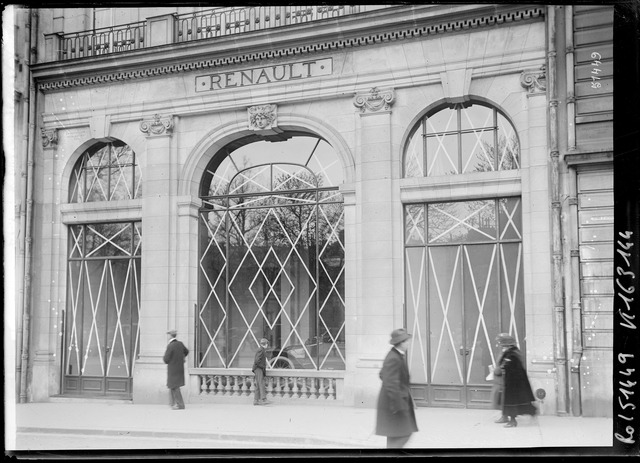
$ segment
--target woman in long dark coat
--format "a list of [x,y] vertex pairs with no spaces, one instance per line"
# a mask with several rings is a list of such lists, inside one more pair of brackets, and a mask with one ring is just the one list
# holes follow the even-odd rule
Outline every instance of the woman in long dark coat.
[[418,431],[414,409],[414,404],[409,387],[410,379],[406,356],[410,335],[403,328],[392,331],[390,342],[393,346],[384,361],[379,375],[382,381],[382,385],[377,404],[377,411],[376,434],[387,436],[387,448],[401,448],[406,444],[412,433]]
[[498,364],[501,371],[502,379],[502,417],[497,423],[506,422],[505,427],[517,427],[516,416],[527,414],[533,416],[537,414],[537,408],[532,404],[535,400],[525,367],[521,353],[517,347],[515,339],[510,335],[502,333],[497,338],[497,342],[501,346],[503,351]]

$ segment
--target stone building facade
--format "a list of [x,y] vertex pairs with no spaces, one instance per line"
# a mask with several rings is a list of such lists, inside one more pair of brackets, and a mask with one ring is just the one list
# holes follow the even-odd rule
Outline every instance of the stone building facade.
[[21,401],[47,401],[62,397],[95,397],[163,404],[166,400],[164,353],[167,329],[175,328],[189,349],[186,398],[190,402],[251,401],[251,362],[261,336],[271,341],[268,393],[274,400],[332,403],[347,406],[374,406],[379,389],[378,374],[392,328],[406,327],[413,335],[409,359],[415,399],[420,406],[489,407],[488,365],[496,361],[495,337],[500,331],[513,333],[525,355],[529,377],[544,413],[609,417],[611,405],[612,331],[612,6],[470,5],[423,5],[137,9],[81,8],[16,10],[17,24],[30,26],[29,56],[15,54],[29,66],[30,98],[16,97],[16,107],[30,108],[28,123],[16,120],[17,150],[24,161],[16,178],[27,178],[17,191],[16,235],[23,238],[17,258],[16,309],[16,391]]

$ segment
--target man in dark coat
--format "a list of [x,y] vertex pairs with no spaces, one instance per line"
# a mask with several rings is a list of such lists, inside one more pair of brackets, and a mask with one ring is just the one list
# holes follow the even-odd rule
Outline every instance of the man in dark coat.
[[396,329],[391,334],[390,344],[394,345],[386,357],[379,375],[382,381],[382,385],[377,404],[377,414],[376,431],[377,435],[387,436],[387,448],[402,448],[408,441],[412,433],[418,431],[415,415],[414,405],[409,386],[410,380],[408,366],[406,358],[410,336],[405,329]]
[[170,390],[171,396],[170,405],[172,409],[177,410],[185,409],[185,405],[179,388],[185,385],[184,370],[185,357],[188,355],[189,351],[184,344],[176,339],[177,333],[174,329],[167,332],[170,337],[163,359],[165,364],[167,364],[167,386]]
[[527,414],[533,416],[537,414],[537,408],[532,404],[535,400],[521,353],[517,347],[515,339],[511,336],[505,333],[498,334],[497,341],[503,351],[499,361],[499,366],[501,371],[503,384],[502,389],[502,417],[497,423],[506,422],[505,427],[517,427],[516,416]]
[[267,363],[266,356],[266,349],[268,346],[268,341],[265,337],[260,340],[260,347],[255,355],[252,370],[254,372],[255,382],[255,386],[254,405],[266,405],[270,403],[266,398],[266,393],[264,380],[265,376]]

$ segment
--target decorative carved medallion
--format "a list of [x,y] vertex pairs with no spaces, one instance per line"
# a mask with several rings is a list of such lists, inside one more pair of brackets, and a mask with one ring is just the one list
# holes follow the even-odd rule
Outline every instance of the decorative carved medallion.
[[534,70],[526,70],[521,73],[520,82],[523,88],[527,89],[529,93],[540,93],[546,91],[546,68],[544,64],[541,68]]
[[381,91],[376,87],[373,87],[368,94],[363,95],[361,94],[356,95],[353,102],[354,106],[360,109],[362,113],[368,112],[376,112],[381,110],[388,111],[395,100],[394,90],[392,89]]
[[248,113],[249,129],[256,131],[270,130],[277,127],[277,106],[274,104],[253,106],[248,108]]
[[57,144],[58,139],[57,134],[57,129],[47,129],[41,128],[42,146],[45,148],[54,148]]
[[173,127],[173,116],[162,117],[157,113],[153,116],[153,120],[142,121],[140,125],[140,130],[144,133],[148,135],[152,135],[171,134]]

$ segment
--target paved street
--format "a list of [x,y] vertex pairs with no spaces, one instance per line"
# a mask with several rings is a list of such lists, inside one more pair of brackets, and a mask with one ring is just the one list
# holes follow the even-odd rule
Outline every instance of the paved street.
[[[5,429],[5,438],[10,440],[7,448],[19,450],[128,449],[312,449],[379,450],[385,448],[385,437],[375,435],[375,409],[318,404],[312,405],[278,403],[265,407],[255,407],[248,403],[210,403],[188,404],[186,410],[174,411],[165,405],[120,403],[61,402],[21,404],[15,405],[15,420]],[[506,452],[526,452],[537,449],[584,448],[583,455],[591,450],[611,448],[613,440],[611,419],[548,415],[519,418],[519,427],[508,429],[494,422],[497,413],[492,410],[429,408],[416,409],[419,432],[413,434],[406,449],[451,450],[502,449]]]

